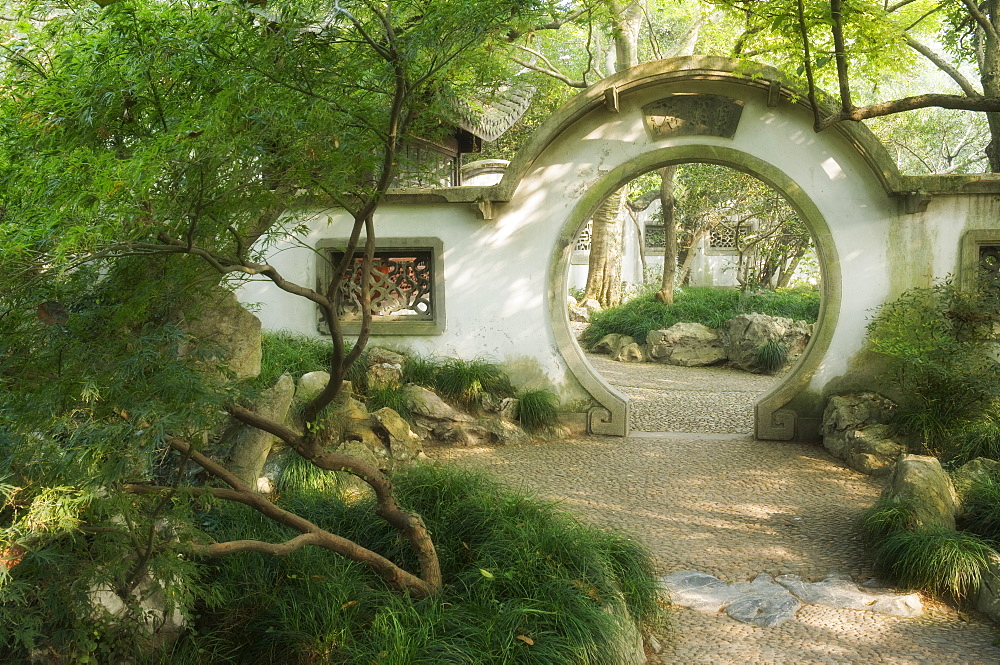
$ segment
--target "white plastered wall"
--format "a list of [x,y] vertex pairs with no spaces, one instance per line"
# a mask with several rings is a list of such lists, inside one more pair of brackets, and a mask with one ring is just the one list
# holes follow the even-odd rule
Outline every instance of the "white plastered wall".
[[[603,197],[639,173],[671,162],[708,161],[744,169],[785,193],[809,224],[818,243],[826,295],[820,333],[787,381],[758,405],[757,436],[782,439],[814,435],[818,425],[817,398],[835,386],[852,384],[852,361],[863,348],[866,319],[887,297],[957,270],[958,242],[967,218],[986,226],[997,205],[993,197],[953,196],[932,200],[926,212],[911,215],[901,212],[900,198],[887,192],[886,175],[872,167],[871,143],[864,146],[833,129],[816,135],[809,110],[784,98],[770,106],[767,87],[679,67],[656,70],[655,63],[622,73],[588,91],[544,127],[496,188],[495,218],[483,221],[470,201],[446,203],[433,196],[425,203],[383,203],[375,219],[379,237],[436,237],[443,241],[447,323],[442,335],[373,338],[372,343],[449,356],[490,358],[506,363],[520,384],[555,387],[566,402],[588,397],[604,406],[597,432],[626,433],[627,413],[623,398],[592,373],[578,346],[567,335],[563,288],[573,237]],[[653,137],[645,124],[642,106],[676,92],[724,95],[746,103],[739,126],[732,139],[715,136]],[[239,294],[244,301],[261,303],[261,317],[266,327],[316,335],[316,312],[309,302],[287,296],[260,282],[246,285]],[[289,247],[277,252],[270,261],[288,280],[315,285],[316,259],[308,249]],[[315,246],[322,238],[343,238],[348,232],[346,220],[333,211],[316,213],[304,244]],[[617,112],[600,103],[603,86],[618,90]]]

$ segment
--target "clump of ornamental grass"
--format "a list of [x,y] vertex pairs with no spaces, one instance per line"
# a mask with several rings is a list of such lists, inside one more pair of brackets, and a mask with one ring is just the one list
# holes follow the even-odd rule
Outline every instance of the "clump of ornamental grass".
[[550,391],[543,389],[535,390],[525,390],[518,394],[518,418],[523,428],[531,432],[550,430],[558,424],[558,397]]
[[[550,504],[509,489],[477,472],[428,465],[411,468],[393,476],[399,502],[422,515],[434,537],[445,581],[441,595],[418,601],[394,592],[370,570],[318,548],[305,547],[279,559],[252,552],[207,562],[206,585],[199,593],[198,631],[185,637],[169,656],[185,663],[337,662],[352,665],[406,665],[414,663],[591,663],[595,665],[619,665],[636,645],[628,640],[636,624],[660,623],[663,616],[650,557],[634,540],[581,523]],[[325,527],[336,524],[340,533],[415,570],[416,562],[391,527],[370,519],[374,501],[364,498],[349,502],[313,489],[283,492],[281,503]],[[218,507],[233,513],[210,534],[220,539],[259,538],[277,542],[290,536],[284,529],[239,506]]]

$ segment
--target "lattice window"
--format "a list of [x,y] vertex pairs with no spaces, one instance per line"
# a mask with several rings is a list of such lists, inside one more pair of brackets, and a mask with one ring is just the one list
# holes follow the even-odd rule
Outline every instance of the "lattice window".
[[[443,292],[440,261],[443,250],[438,239],[406,239],[400,245],[413,244],[422,240],[428,242],[423,246],[381,246],[376,249],[369,275],[372,330],[379,334],[438,334],[444,328]],[[337,287],[337,304],[339,317],[346,333],[357,332],[364,315],[362,302],[363,266],[363,251],[359,250],[354,256],[346,274]],[[323,252],[325,259],[320,263],[319,288],[325,292],[329,286],[332,266],[338,265],[345,254],[337,248],[329,247]],[[329,330],[328,324],[320,311],[319,329],[324,332]]]
[[585,227],[580,231],[574,244],[574,252],[591,252],[593,221],[588,221]]
[[1000,245],[981,245],[979,248],[979,264],[980,270],[993,280],[1000,279]]
[[709,250],[738,253],[740,240],[753,231],[753,226],[751,222],[743,222],[739,223],[731,222],[718,225],[709,232]]
[[646,249],[650,251],[664,251],[666,244],[665,226],[662,224],[646,224],[644,235]]
[[398,162],[397,173],[393,182],[393,187],[445,187],[459,185],[459,171],[457,154],[444,147],[429,142],[410,139],[401,147]]

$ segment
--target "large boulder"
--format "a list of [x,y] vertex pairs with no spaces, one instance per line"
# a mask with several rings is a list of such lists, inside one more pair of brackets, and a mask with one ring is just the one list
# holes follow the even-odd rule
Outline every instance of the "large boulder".
[[330,374],[325,371],[315,371],[303,374],[298,380],[295,393],[295,400],[302,402],[307,402],[312,400],[322,392],[330,380]]
[[1000,478],[1000,461],[986,458],[975,458],[952,472],[951,477],[960,500],[964,502],[964,496],[973,485],[989,478]]
[[960,504],[951,479],[941,466],[937,458],[917,455],[904,455],[898,461],[886,491],[889,497],[896,499],[912,507],[917,528],[925,528],[954,530],[956,526],[955,518],[960,510]]
[[569,309],[569,321],[577,323],[590,323],[591,311],[583,307],[571,307]]
[[756,313],[737,315],[725,323],[722,329],[722,337],[726,344],[726,352],[730,363],[736,368],[753,372],[761,372],[767,369],[760,366],[757,358],[759,349],[766,344],[775,343],[783,345],[787,351],[787,358],[789,363],[803,352],[812,333],[812,327],[809,323],[781,317],[774,317]]
[[467,419],[447,403],[433,391],[414,384],[406,384],[402,389],[407,408],[416,416],[437,420],[458,421]]
[[605,336],[592,347],[591,351],[595,353],[601,353],[616,356],[622,348],[635,343],[635,339],[629,336],[616,333],[612,333]]
[[208,351],[208,357],[225,366],[236,379],[252,378],[261,374],[261,321],[241,305],[233,292],[221,286],[211,290],[197,310],[184,313],[184,329],[204,351]]
[[633,342],[619,348],[617,352],[612,356],[614,360],[621,362],[643,362],[646,358],[644,348],[637,343]]
[[895,403],[876,393],[867,392],[832,397],[825,408],[821,432],[824,446],[832,455],[844,461],[852,468],[863,473],[877,476],[889,474],[897,458],[908,450],[902,438],[893,436],[885,424],[896,407]]
[[983,575],[979,591],[976,600],[976,608],[985,614],[996,623],[1000,623],[1000,559],[994,558]]
[[388,450],[388,455],[397,462],[405,462],[413,460],[420,451],[420,437],[413,432],[404,418],[391,408],[385,407],[370,414],[370,421],[373,429]]
[[727,354],[723,341],[717,332],[699,323],[689,323],[681,322],[667,329],[650,331],[647,335],[647,354],[651,361],[682,366],[702,366],[713,365],[726,360]]
[[[252,487],[257,487],[257,482],[272,447],[277,439],[274,435],[246,424],[240,424],[231,435],[233,439],[228,455],[228,466],[239,478]],[[255,414],[274,422],[283,423],[286,419],[295,391],[295,383],[289,374],[283,374],[274,386],[264,391],[250,408]]]
[[367,363],[366,383],[370,387],[386,387],[397,386],[402,382],[403,368],[407,357],[396,352],[379,347],[372,347],[366,350],[365,356]]

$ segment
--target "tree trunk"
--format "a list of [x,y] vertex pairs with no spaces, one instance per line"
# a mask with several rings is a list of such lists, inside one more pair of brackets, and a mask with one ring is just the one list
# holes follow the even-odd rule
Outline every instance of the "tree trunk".
[[[982,38],[983,48],[983,64],[980,70],[980,75],[985,97],[1000,97],[1000,51],[1000,42],[987,34],[983,34]],[[991,172],[1000,174],[1000,113],[988,112],[986,116],[990,132],[991,139],[985,150]],[[988,8],[991,12],[989,16],[996,17],[999,9],[1000,2],[992,0],[988,4]],[[994,24],[998,23],[994,17]]]
[[616,56],[616,71],[621,71],[638,65],[638,39],[643,17],[641,2],[635,1],[626,4],[616,0],[612,0],[611,7],[612,32],[614,37]]
[[603,307],[613,307],[620,303],[621,295],[621,271],[623,227],[621,209],[624,196],[624,188],[609,196],[598,208],[593,217],[590,254],[584,299],[593,298],[598,300]]
[[656,294],[657,300],[665,304],[672,304],[677,271],[677,257],[678,251],[675,215],[674,178],[677,168],[675,164],[660,169],[661,182],[660,187],[660,198],[664,232],[664,248],[662,281],[660,290]]

